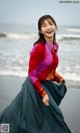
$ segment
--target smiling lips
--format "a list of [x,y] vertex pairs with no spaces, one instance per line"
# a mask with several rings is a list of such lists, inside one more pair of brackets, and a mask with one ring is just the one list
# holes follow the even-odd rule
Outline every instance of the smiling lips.
[[49,31],[46,31],[46,33],[50,33],[49,34],[53,32],[53,30]]

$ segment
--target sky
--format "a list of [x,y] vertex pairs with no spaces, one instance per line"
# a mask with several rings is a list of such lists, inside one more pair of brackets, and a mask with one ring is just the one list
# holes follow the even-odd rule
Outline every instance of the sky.
[[[74,0],[0,0],[0,23],[7,23],[11,24],[9,23],[22,24],[37,24],[39,18],[43,15],[48,14],[52,16],[56,21],[58,26],[59,25],[64,25],[68,26],[66,25],[75,26],[80,26],[80,5],[80,0],[75,0],[73,1],[78,1],[79,3],[74,3],[72,1]],[[60,1],[71,1],[72,3],[60,3]]]

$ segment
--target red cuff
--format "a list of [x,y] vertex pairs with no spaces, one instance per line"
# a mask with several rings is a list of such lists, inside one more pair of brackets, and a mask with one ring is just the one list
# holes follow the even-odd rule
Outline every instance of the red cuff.
[[47,94],[46,92],[42,87],[39,80],[35,80],[37,81],[34,83],[34,86],[36,90],[40,95],[41,97],[45,97],[43,96]]

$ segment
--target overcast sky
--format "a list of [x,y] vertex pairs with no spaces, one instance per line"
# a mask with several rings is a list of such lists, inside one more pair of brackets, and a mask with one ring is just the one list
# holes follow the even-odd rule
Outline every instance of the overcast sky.
[[[48,14],[52,15],[55,19],[58,25],[71,25],[80,26],[80,3],[64,3],[60,3],[60,0],[0,0],[0,23],[9,23],[26,24],[36,24],[40,16],[41,17],[43,15]],[[80,0],[76,0],[78,1],[80,2]],[[66,0],[62,0],[64,1]]]

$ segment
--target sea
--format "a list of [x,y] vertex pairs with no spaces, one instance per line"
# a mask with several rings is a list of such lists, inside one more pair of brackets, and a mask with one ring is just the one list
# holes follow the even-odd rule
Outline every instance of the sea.
[[[10,24],[0,24],[0,75],[8,76],[8,75],[12,76],[21,77],[27,77],[29,59],[30,55],[30,52],[33,47],[33,43],[37,40],[38,36],[38,32],[37,27],[36,25],[32,25]],[[59,45],[59,53],[58,51],[59,59],[59,63],[56,71],[60,73],[66,80],[80,81],[80,27],[78,26],[58,26],[58,29],[56,35],[56,39]]]

